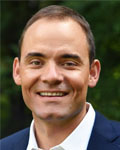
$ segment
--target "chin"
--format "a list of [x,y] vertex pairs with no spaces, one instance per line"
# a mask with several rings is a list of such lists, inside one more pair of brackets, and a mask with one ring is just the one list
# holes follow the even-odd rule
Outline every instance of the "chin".
[[56,112],[58,113],[54,112],[49,112],[45,113],[47,112],[43,113],[45,112],[39,113],[41,112],[35,114],[34,112],[34,117],[36,117],[40,119],[41,120],[49,122],[56,122],[64,120],[66,120],[67,116],[68,115],[58,112],[60,113]]

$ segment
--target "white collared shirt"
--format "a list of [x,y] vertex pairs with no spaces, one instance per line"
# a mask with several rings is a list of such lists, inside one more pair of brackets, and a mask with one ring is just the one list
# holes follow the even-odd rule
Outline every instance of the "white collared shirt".
[[[87,113],[83,119],[80,123],[74,130],[63,142],[58,145],[51,148],[50,150],[86,150],[88,145],[88,143],[90,138],[94,123],[95,119],[95,112],[91,104],[89,102],[88,105],[89,103],[89,108]],[[37,142],[35,137],[34,130],[34,121],[32,121],[30,128],[30,133],[29,140],[27,148],[27,150],[43,150],[39,148],[38,147]]]

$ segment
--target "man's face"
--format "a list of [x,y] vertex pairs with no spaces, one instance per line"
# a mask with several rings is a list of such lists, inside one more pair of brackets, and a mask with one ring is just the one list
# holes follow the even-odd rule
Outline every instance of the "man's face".
[[44,120],[57,120],[69,118],[81,113],[85,110],[85,104],[87,92],[88,85],[90,78],[89,50],[87,41],[86,36],[82,28],[75,22],[69,19],[65,21],[53,20],[52,21],[45,19],[40,19],[31,25],[26,32],[23,42],[21,52],[21,58],[20,63],[17,57],[14,62],[14,73],[17,79],[15,79],[16,83],[22,87],[22,91],[24,100],[29,109],[31,110],[34,116],[40,118]]

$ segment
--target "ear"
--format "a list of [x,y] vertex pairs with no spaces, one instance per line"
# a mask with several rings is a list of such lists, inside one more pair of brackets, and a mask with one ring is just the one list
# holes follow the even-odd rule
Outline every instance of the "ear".
[[13,78],[15,82],[17,85],[21,85],[21,81],[20,72],[20,63],[18,58],[17,56],[14,60],[13,65]]
[[93,87],[95,87],[98,81],[100,74],[101,66],[99,60],[95,59],[91,65],[90,70],[89,79],[88,86],[92,88]]

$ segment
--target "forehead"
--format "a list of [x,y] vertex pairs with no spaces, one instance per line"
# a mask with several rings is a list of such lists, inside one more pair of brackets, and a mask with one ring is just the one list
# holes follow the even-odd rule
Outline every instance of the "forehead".
[[75,49],[75,47],[78,49],[87,49],[88,52],[88,44],[87,40],[86,35],[83,29],[78,23],[71,19],[61,20],[53,20],[47,19],[43,18],[45,19],[40,19],[35,22],[29,27],[25,33],[22,46],[22,51],[24,51],[24,52],[33,48],[34,49],[39,49],[48,47],[50,50],[55,48],[60,49],[60,47],[68,47],[72,49]]

